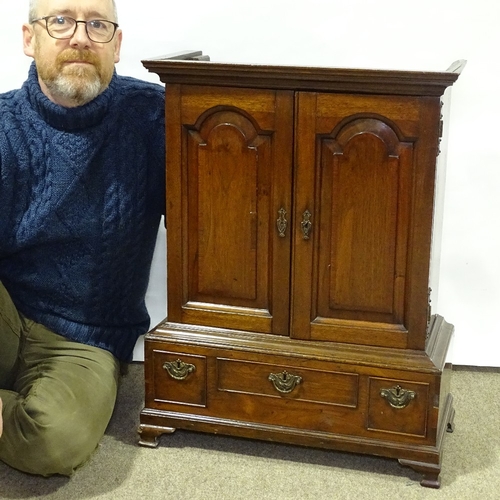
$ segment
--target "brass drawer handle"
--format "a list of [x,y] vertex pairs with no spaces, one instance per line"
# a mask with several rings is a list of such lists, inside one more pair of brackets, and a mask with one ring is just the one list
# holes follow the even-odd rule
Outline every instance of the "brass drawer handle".
[[416,393],[413,391],[404,389],[398,385],[390,389],[380,389],[380,395],[387,400],[392,407],[398,409],[402,409],[408,406],[409,403],[416,397]]
[[288,222],[286,218],[286,211],[283,207],[278,210],[279,217],[276,222],[277,222],[277,226],[279,237],[285,237]]
[[196,370],[195,365],[183,362],[179,359],[173,362],[164,362],[163,367],[172,378],[176,380],[183,380],[187,378],[189,374],[190,374]]
[[272,383],[275,389],[281,393],[289,393],[293,391],[297,385],[302,382],[302,377],[288,373],[287,371],[283,371],[282,373],[278,374],[271,373],[268,378]]
[[309,211],[310,210],[306,210],[303,214],[303,219],[301,222],[301,227],[303,235],[303,239],[305,240],[309,240],[310,238],[310,234],[312,227],[312,223],[310,219],[312,215]]

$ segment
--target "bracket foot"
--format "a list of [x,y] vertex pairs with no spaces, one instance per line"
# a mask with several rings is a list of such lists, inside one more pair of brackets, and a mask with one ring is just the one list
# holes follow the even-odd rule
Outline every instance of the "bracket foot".
[[167,433],[169,434],[173,433],[177,429],[169,427],[165,427],[141,424],[138,429],[138,433],[140,437],[138,444],[145,447],[154,448],[158,447],[159,441],[159,437],[163,434]]
[[420,483],[421,486],[430,488],[439,489],[441,484],[440,479],[441,465],[418,462],[408,460],[400,459],[399,462],[401,465],[409,467],[416,471],[423,474],[423,477]]

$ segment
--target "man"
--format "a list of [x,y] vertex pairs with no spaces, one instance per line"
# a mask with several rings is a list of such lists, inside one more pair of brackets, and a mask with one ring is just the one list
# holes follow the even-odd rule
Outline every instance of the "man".
[[0,460],[17,469],[46,476],[57,474],[70,475],[89,458],[104,433],[115,405],[120,362],[130,360],[137,337],[148,329],[149,319],[144,300],[159,221],[164,209],[164,92],[161,86],[117,75],[113,67],[119,60],[122,37],[113,0],[31,0],[29,22],[23,26],[24,52],[34,60],[23,88],[0,95]]

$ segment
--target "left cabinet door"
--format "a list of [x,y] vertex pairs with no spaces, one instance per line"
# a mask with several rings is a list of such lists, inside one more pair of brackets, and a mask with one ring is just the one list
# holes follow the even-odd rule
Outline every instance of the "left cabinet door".
[[166,88],[166,118],[168,319],[176,322],[284,335],[288,334],[289,311],[290,233],[293,138],[293,92],[169,84]]

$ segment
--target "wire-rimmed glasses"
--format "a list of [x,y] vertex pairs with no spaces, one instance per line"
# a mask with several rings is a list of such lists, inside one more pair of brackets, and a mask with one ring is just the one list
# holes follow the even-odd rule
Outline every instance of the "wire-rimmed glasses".
[[119,25],[116,23],[108,20],[94,19],[86,21],[82,20],[77,20],[67,16],[55,16],[46,16],[31,20],[30,23],[34,23],[40,21],[45,21],[46,29],[48,33],[52,38],[59,39],[67,39],[72,38],[75,33],[79,23],[84,23],[88,38],[92,41],[98,43],[108,43],[112,40]]

